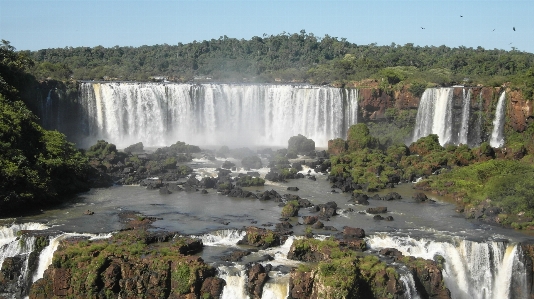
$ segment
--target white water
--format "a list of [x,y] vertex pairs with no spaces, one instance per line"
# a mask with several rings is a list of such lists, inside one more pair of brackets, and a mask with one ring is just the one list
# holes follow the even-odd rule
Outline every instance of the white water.
[[[526,276],[526,271],[522,261],[520,251],[516,245],[509,245],[502,242],[490,241],[482,243],[458,239],[454,239],[452,243],[423,239],[414,239],[410,237],[404,237],[382,234],[368,237],[368,246],[374,249],[387,248],[396,248],[406,255],[428,259],[433,259],[437,256],[442,256],[445,260],[443,274],[446,286],[451,290],[452,299],[517,299],[526,298],[527,291]],[[511,288],[514,284],[513,293]]]
[[469,124],[470,112],[471,95],[472,93],[471,89],[464,89],[463,92],[462,118],[460,130],[458,136],[458,143],[461,144],[467,145],[468,143]]
[[421,98],[416,118],[416,122],[412,141],[414,142],[423,137],[433,134],[437,134],[441,145],[447,144],[451,141],[452,131],[452,108],[453,88],[433,88],[429,89],[426,89]]
[[220,230],[209,234],[205,234],[201,236],[195,236],[203,241],[204,246],[235,246],[239,240],[240,240],[246,235],[246,231],[233,230],[230,229],[226,230]]
[[495,117],[493,121],[493,128],[490,140],[490,146],[496,148],[500,147],[504,145],[504,134],[503,136],[504,127],[506,103],[506,92],[502,92],[499,98],[496,109],[495,113]]
[[80,90],[82,95],[81,102],[85,116],[84,122],[90,138],[104,139],[122,148],[140,141],[147,147],[154,147],[172,144],[179,140],[192,144],[246,146],[255,145],[286,146],[290,137],[301,134],[314,140],[317,147],[326,147],[328,140],[345,136],[349,126],[357,122],[358,101],[358,90],[326,87],[279,85],[180,84],[135,83],[82,83]]
[[404,297],[406,299],[420,299],[420,297],[417,291],[412,273],[409,272],[401,274],[399,279],[404,285],[405,290]]

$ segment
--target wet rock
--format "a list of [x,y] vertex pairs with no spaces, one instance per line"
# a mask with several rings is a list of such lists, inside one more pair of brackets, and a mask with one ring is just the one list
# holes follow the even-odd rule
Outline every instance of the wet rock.
[[394,200],[398,200],[402,199],[402,196],[396,192],[391,192],[387,194],[382,198],[382,200],[389,201]]
[[290,191],[297,191],[300,189],[297,187],[287,187],[287,190]]
[[385,220],[383,219],[385,218],[380,215],[376,215],[372,218],[375,220]]
[[248,269],[247,274],[248,274],[247,291],[253,299],[260,299],[263,292],[263,288],[265,283],[269,278],[268,274],[266,270],[262,264],[257,263]]
[[[226,283],[223,279],[216,277],[209,277],[204,280],[200,292],[201,298],[218,298],[221,296],[223,290]],[[210,297],[207,296],[208,293]]]
[[387,207],[373,207],[366,209],[366,212],[370,214],[377,214],[386,213],[387,211]]
[[426,202],[428,199],[427,195],[421,192],[419,192],[415,194],[414,195],[413,197],[414,201],[419,202]]
[[321,229],[325,227],[323,223],[320,221],[318,221],[311,226],[315,229]]
[[241,250],[236,250],[231,253],[232,254],[226,255],[221,257],[221,260],[226,261],[232,262],[236,262],[241,261],[241,259],[245,256],[246,256],[250,255],[251,251]]
[[384,220],[389,221],[394,221],[394,218],[392,216],[388,216],[384,218]]
[[312,225],[318,221],[318,217],[316,216],[307,216],[303,217],[303,224],[306,225]]
[[356,228],[347,226],[345,226],[343,232],[343,236],[345,239],[356,238],[364,238],[365,236],[365,232],[364,230],[360,228]]
[[353,194],[349,202],[353,202],[356,204],[365,205],[369,205],[368,197],[369,198],[366,194]]

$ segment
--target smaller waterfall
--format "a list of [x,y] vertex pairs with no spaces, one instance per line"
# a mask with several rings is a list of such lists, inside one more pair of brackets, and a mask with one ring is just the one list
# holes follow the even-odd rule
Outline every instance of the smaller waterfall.
[[[451,243],[424,239],[419,240],[409,237],[393,236],[384,234],[368,237],[368,246],[374,249],[385,248],[396,248],[406,255],[428,259],[433,259],[437,256],[442,256],[445,260],[443,274],[446,286],[450,289],[453,299],[526,299],[526,271],[521,260],[520,250],[517,245],[509,245],[504,242],[490,241],[481,243],[454,238]],[[512,289],[512,285],[518,287]]]
[[220,230],[212,233],[199,236],[195,236],[203,241],[204,246],[235,246],[239,240],[240,240],[246,235],[246,231],[232,230]]
[[460,130],[458,136],[458,143],[461,144],[467,145],[468,143],[468,138],[470,111],[471,96],[472,92],[471,89],[464,89],[463,92],[462,118]]
[[282,276],[278,276],[272,272],[269,274],[270,278],[264,286],[262,295],[261,299],[274,299],[287,298],[289,294],[289,276],[287,275]]
[[408,270],[407,273],[404,273],[400,275],[400,280],[404,285],[405,290],[404,297],[406,299],[420,299],[420,297],[417,291],[412,273],[411,274]]
[[431,134],[437,134],[441,145],[451,142],[452,132],[452,110],[453,88],[429,88],[431,89],[426,89],[421,98],[416,118],[416,122],[412,141],[414,142],[423,137],[425,137]]
[[496,148],[500,147],[504,145],[504,138],[503,133],[504,129],[504,125],[506,110],[505,112],[506,106],[505,102],[506,97],[506,93],[505,91],[501,93],[498,101],[495,113],[495,117],[493,121],[493,128],[490,141],[490,146]]
[[218,268],[219,278],[225,279],[226,283],[223,289],[221,296],[221,299],[249,299],[246,290],[246,272],[243,265],[239,265],[235,267],[222,266]]

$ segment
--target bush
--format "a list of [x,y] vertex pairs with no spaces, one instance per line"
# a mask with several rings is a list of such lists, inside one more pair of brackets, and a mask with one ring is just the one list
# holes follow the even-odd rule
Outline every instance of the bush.
[[288,151],[292,151],[298,153],[298,154],[302,154],[316,150],[315,149],[315,142],[311,139],[309,139],[304,136],[300,134],[297,135],[299,136],[294,136],[289,138],[288,143]]
[[245,168],[257,169],[262,168],[262,163],[260,157],[256,156],[250,156],[243,158],[241,162],[242,166]]

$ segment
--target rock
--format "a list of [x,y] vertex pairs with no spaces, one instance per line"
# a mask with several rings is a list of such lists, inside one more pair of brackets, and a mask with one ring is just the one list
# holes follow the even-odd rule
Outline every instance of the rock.
[[388,216],[384,218],[386,221],[394,221],[394,218],[392,216]]
[[321,221],[317,221],[316,223],[311,226],[315,229],[321,229],[325,227],[324,225]]
[[369,203],[368,198],[369,198],[366,194],[362,194],[358,193],[359,194],[353,194],[349,202],[353,202],[356,204],[365,205],[369,205]]
[[297,191],[300,189],[297,187],[287,187],[287,190],[290,191]]
[[[200,292],[200,298],[216,298],[220,298],[221,295],[224,287],[226,283],[223,279],[216,277],[207,277],[202,284],[202,286]],[[205,294],[209,294],[210,297],[209,297]]]
[[364,238],[365,236],[365,231],[363,230],[364,229],[345,226],[343,232],[343,236],[345,239],[356,238]]
[[248,274],[247,291],[253,299],[260,299],[263,292],[263,287],[265,283],[269,278],[268,274],[266,270],[262,264],[256,263],[251,267],[247,271]]
[[376,215],[372,218],[375,220],[385,220],[383,219],[385,218],[380,215]]
[[386,213],[387,211],[387,207],[371,207],[366,210],[367,213],[372,214],[377,214]]
[[301,272],[296,269],[293,269],[290,274],[289,284],[290,296],[289,298],[298,299],[306,299],[313,298],[312,295],[313,291],[314,281],[316,271]]
[[396,192],[390,192],[381,199],[387,201],[394,200],[398,200],[402,199],[402,196]]
[[318,217],[316,216],[307,216],[303,217],[303,224],[306,225],[312,225],[318,221]]
[[87,215],[94,215],[94,212],[89,210],[87,210],[82,214]]
[[382,200],[382,198],[377,194],[374,195],[368,199],[377,200]]
[[426,196],[427,195],[421,192],[419,192],[415,194],[414,195],[413,197],[414,201],[419,202],[424,202],[428,200],[428,197]]
[[328,202],[325,204],[320,204],[318,205],[320,213],[319,218],[323,219],[327,219],[333,216],[337,215],[337,203],[333,202]]
[[281,237],[279,233],[274,231],[269,230],[264,228],[260,228],[251,226],[252,227],[247,227],[246,233],[244,237],[237,244],[248,245],[256,247],[266,248],[274,246],[279,246],[281,243]]
[[226,261],[232,262],[236,262],[241,261],[241,259],[245,256],[246,256],[250,255],[251,251],[240,250],[236,250],[231,253],[232,254],[226,255],[221,257],[221,260]]

